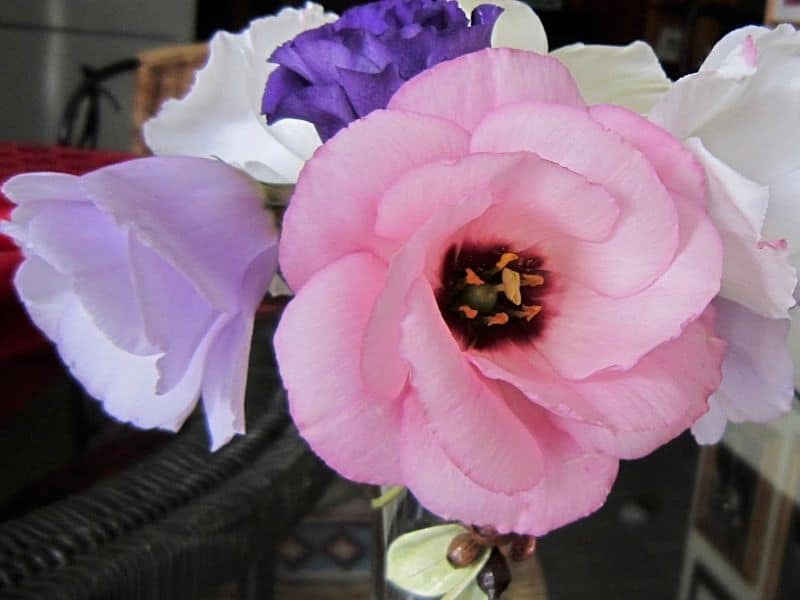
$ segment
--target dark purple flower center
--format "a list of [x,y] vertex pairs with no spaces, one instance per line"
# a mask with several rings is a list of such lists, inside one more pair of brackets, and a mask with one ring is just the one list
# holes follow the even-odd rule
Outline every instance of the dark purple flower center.
[[447,324],[465,346],[480,349],[492,348],[506,341],[526,342],[541,334],[546,321],[544,297],[548,290],[551,277],[543,267],[543,262],[539,257],[510,251],[507,245],[497,244],[482,246],[464,244],[460,247],[452,246],[445,254],[441,275],[441,286],[436,292],[437,303]]
[[494,5],[481,5],[473,11],[470,24],[456,2],[440,0],[383,0],[348,9],[336,22],[302,33],[277,49],[268,59],[279,65],[268,78],[262,102],[262,111],[270,124],[284,118],[297,118],[313,123],[323,142],[351,122],[377,109],[386,107],[392,95],[408,79],[440,62],[489,47],[494,24],[502,9]]

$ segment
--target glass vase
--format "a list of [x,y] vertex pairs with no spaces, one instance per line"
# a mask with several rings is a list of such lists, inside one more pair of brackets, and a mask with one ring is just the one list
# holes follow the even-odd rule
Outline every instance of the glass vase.
[[[482,569],[478,577],[483,580],[481,588],[488,591],[484,597],[493,600],[500,597],[504,600],[543,600],[547,598],[545,580],[539,560],[533,553],[537,541],[529,536],[518,536],[514,535],[500,536],[495,533],[497,545],[492,547],[490,560]],[[413,495],[406,491],[399,499],[376,512],[376,550],[374,574],[374,598],[381,600],[415,600],[430,597],[417,595],[399,588],[387,580],[385,560],[387,551],[391,543],[403,534],[437,525],[443,525],[445,521],[423,508]],[[492,528],[472,528],[471,531],[492,537],[487,531]]]
[[376,548],[375,567],[373,571],[374,579],[374,596],[376,600],[415,600],[422,597],[405,591],[398,588],[386,580],[385,573],[385,561],[386,553],[392,541],[401,535],[416,530],[444,523],[442,519],[425,510],[412,494],[405,492],[399,499],[376,512]]

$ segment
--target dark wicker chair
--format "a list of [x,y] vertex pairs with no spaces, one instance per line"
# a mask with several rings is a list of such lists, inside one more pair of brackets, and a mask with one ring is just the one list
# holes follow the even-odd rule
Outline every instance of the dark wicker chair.
[[202,415],[195,415],[181,433],[154,454],[125,471],[70,497],[0,525],[0,598],[107,599],[193,599],[214,598],[271,599],[274,546],[311,506],[333,476],[299,438],[289,418],[270,350],[274,319],[257,325],[247,396],[249,432],[214,454],[208,452],[208,442]]

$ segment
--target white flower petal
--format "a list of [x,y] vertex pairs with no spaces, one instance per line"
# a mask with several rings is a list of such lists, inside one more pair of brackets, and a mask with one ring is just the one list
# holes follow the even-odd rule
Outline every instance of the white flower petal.
[[769,185],[769,205],[763,231],[764,237],[768,239],[786,239],[789,243],[789,260],[796,269],[800,268],[800,169],[786,174],[771,181]]
[[761,26],[746,26],[737,29],[727,34],[715,44],[702,64],[699,69],[700,72],[711,72],[723,68],[725,65],[730,64],[731,58],[741,54],[741,47],[750,36],[755,42],[764,35],[769,33],[772,29]]
[[560,60],[568,68],[575,79],[584,98],[589,105],[607,103],[617,104],[639,113],[646,113],[659,101],[668,90],[671,84],[651,47],[644,42],[638,41],[626,46],[585,45],[581,43],[566,46],[553,51],[552,55]]
[[745,178],[707,151],[700,140],[693,138],[685,143],[706,169],[710,191],[709,211],[722,239],[724,250],[722,287],[720,295],[743,305],[756,313],[769,318],[786,318],[788,309],[795,304],[793,293],[797,280],[795,269],[789,264],[788,251],[780,240],[768,241],[762,239],[761,231],[767,209],[769,194],[768,188]]
[[695,422],[691,429],[693,435],[698,444],[708,445],[718,443],[723,437],[728,421],[718,401],[714,396],[709,399],[709,408],[708,412]]
[[[795,309],[791,311],[792,317],[792,321],[789,333],[789,351],[795,365],[800,365],[800,315],[797,313],[799,309]],[[800,390],[800,368],[795,368],[795,389]]]
[[544,27],[540,19],[528,4],[515,0],[459,0],[458,3],[463,12],[469,17],[474,8],[483,4],[493,4],[503,8],[503,12],[496,22],[492,32],[491,47],[506,47],[546,54],[548,50],[548,41]]
[[148,146],[157,154],[171,154],[219,158],[229,164],[246,166],[250,163],[260,163],[271,171],[252,170],[253,177],[272,171],[278,175],[268,181],[280,183],[294,182],[305,161],[320,142],[312,125],[292,119],[269,127],[261,113],[261,100],[268,75],[276,66],[266,61],[277,47],[303,31],[318,27],[335,19],[335,15],[324,13],[321,6],[309,2],[303,9],[285,8],[278,15],[255,20],[248,29],[239,34],[217,33],[210,42],[210,56],[208,64],[197,73],[194,85],[185,99],[167,101],[157,116],[144,125],[143,133]]
[[695,435],[701,443],[715,443],[720,437],[714,438],[718,431],[721,437],[726,419],[735,422],[764,422],[774,419],[790,410],[794,394],[793,375],[794,368],[786,343],[790,322],[788,318],[770,319],[759,316],[736,303],[719,298],[715,302],[716,313],[715,332],[729,344],[723,365],[723,381],[710,400],[711,411],[696,424]]
[[[712,52],[713,59],[696,74],[688,75],[677,82],[649,115],[652,120],[680,138],[699,137],[710,152],[749,179],[766,184],[775,178],[800,168],[800,155],[796,141],[800,136],[800,70],[797,66],[800,53],[800,35],[789,25],[770,32],[750,29],[725,38],[719,50]],[[741,58],[749,53],[741,46],[755,43],[754,57],[757,69],[748,68]]]

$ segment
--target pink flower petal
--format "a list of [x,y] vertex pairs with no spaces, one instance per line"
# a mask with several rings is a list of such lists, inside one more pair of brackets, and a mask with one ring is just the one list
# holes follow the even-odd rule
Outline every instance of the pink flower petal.
[[[475,155],[453,164],[438,164],[413,171],[388,190],[379,207],[377,227],[381,233],[410,237],[391,259],[386,285],[375,305],[365,336],[362,365],[364,379],[377,391],[391,397],[396,396],[404,384],[408,373],[407,363],[399,353],[400,323],[406,309],[406,295],[413,281],[425,271],[433,287],[439,284],[441,260],[448,246],[467,240],[502,240],[510,242],[515,249],[523,250],[544,236],[561,235],[603,238],[607,236],[618,214],[615,203],[603,190],[568,170],[530,154],[514,155]],[[405,220],[402,205],[405,199],[410,205],[410,220]],[[426,223],[431,208],[437,211]]]
[[568,244],[574,244],[581,240],[596,242],[607,240],[618,221],[620,211],[616,201],[600,186],[590,182],[579,174],[531,153],[520,153],[520,161],[505,174],[505,179],[495,183],[492,190],[495,201],[490,209],[462,232],[461,237],[468,241],[501,240],[517,252],[543,246],[549,240],[559,239]]
[[408,373],[408,365],[400,350],[400,323],[407,310],[407,295],[414,281],[427,270],[433,278],[439,276],[440,262],[455,231],[459,229],[485,212],[490,203],[489,191],[476,190],[479,194],[462,199],[458,204],[440,208],[439,212],[419,229],[391,259],[385,285],[379,294],[366,329],[361,359],[363,378],[378,395],[393,398],[397,396],[405,384]]
[[557,374],[531,343],[528,347],[510,344],[498,350],[470,350],[464,354],[487,378],[504,381],[514,386],[532,401],[556,415],[566,418],[594,424],[611,426],[616,416],[603,414],[602,407],[595,406],[590,398],[585,398],[574,389],[570,382]]
[[[399,437],[402,399],[382,400],[371,394],[362,383],[360,366],[361,346],[368,318],[385,278],[386,266],[369,254],[350,254],[315,274],[288,305],[281,319],[274,341],[282,378],[287,388],[292,416],[303,436],[326,462],[346,477],[372,483],[401,483]],[[358,289],[352,288],[357,277]]]
[[528,397],[554,415],[553,423],[574,434],[576,440],[597,439],[593,448],[620,458],[634,458],[650,452],[682,431],[707,409],[706,399],[720,381],[720,368],[725,345],[713,336],[713,324],[693,322],[678,339],[658,347],[628,371],[610,371],[572,382],[558,377],[532,348],[525,352],[519,347],[501,352],[469,352],[469,359],[488,377],[505,381],[516,387]]
[[[583,451],[571,437],[552,426],[543,412],[513,390],[505,387],[503,400],[536,439],[543,457],[544,475],[537,486],[509,494],[497,493],[483,487],[466,475],[444,450],[420,403],[412,395],[404,403],[402,438],[404,480],[411,491],[427,508],[444,518],[480,525],[491,524],[503,531],[541,535],[594,512],[603,504],[616,476],[618,463],[614,458]],[[524,470],[527,466],[527,456],[523,454],[501,468]],[[500,440],[483,441],[475,439],[475,444],[494,445]]]
[[[697,318],[718,292],[722,265],[722,249],[717,232],[702,209],[695,204],[679,201],[677,205],[680,221],[680,246],[673,262],[657,281],[638,294],[624,298],[612,298],[601,295],[566,277],[559,278],[556,289],[547,299],[546,306],[554,307],[542,336],[535,340],[536,347],[560,375],[569,379],[582,379],[603,369],[630,369],[643,356],[661,344],[679,336],[686,324]],[[636,257],[627,252],[625,256]]]
[[280,250],[282,271],[292,289],[297,290],[318,270],[347,253],[365,250],[381,254],[381,242],[375,236],[375,203],[390,184],[414,167],[442,160],[453,160],[468,154],[468,134],[460,128],[443,120],[387,111],[377,111],[353,123],[318,150],[313,159],[302,172],[283,222],[283,232]]
[[505,105],[525,101],[562,104],[578,109],[586,108],[570,72],[556,59],[525,51],[495,48],[468,54],[440,64],[419,74],[404,85],[395,93],[388,105],[389,110],[404,110],[443,118],[458,124],[472,131],[487,113]]
[[676,437],[708,410],[707,400],[723,378],[721,368],[725,347],[725,343],[713,336],[713,326],[710,320],[697,320],[690,324],[678,339],[660,346],[625,373],[609,372],[570,385],[574,393],[603,413],[609,422],[607,426],[598,426],[563,418],[553,417],[554,424],[569,433],[586,448],[625,459],[639,458]]
[[471,144],[471,152],[507,152],[530,151],[583,175],[590,181],[600,185],[619,203],[622,213],[614,237],[602,244],[580,244],[556,241],[543,247],[543,252],[555,262],[569,264],[569,275],[598,292],[619,297],[641,290],[659,276],[670,263],[678,243],[677,218],[673,202],[653,168],[643,155],[615,134],[590,118],[587,112],[551,104],[524,103],[496,110],[484,119],[474,132]]
[[413,169],[398,178],[381,197],[378,205],[375,231],[379,236],[405,241],[440,210],[456,204],[465,198],[481,193],[496,195],[495,191],[503,186],[503,181],[512,181],[519,170],[512,168],[525,159],[523,155],[494,155],[483,154],[467,156],[458,160],[440,161]]
[[601,241],[607,238],[619,214],[616,203],[601,186],[591,183],[576,173],[531,153],[522,152],[510,154],[475,154],[455,162],[438,163],[410,171],[387,190],[379,203],[376,231],[379,235],[405,241],[438,211],[482,190],[489,194],[495,207],[482,219],[478,220],[464,235],[472,240],[499,239],[510,242],[516,250],[525,250],[545,238],[561,235],[592,241]]
[[708,198],[705,170],[690,151],[683,147],[682,143],[668,132],[650,121],[618,106],[605,104],[591,107],[589,111],[593,119],[622,136],[625,141],[644,154],[655,169],[661,181],[673,196],[678,195],[703,207],[707,206]]
[[480,376],[465,360],[449,329],[443,320],[431,289],[425,280],[418,280],[409,297],[409,312],[403,322],[402,349],[411,366],[413,387],[416,392],[416,400],[423,409],[430,429],[442,450],[467,478],[488,491],[507,494],[534,487],[543,477],[543,458],[536,439],[521,420],[505,403],[498,389]]

